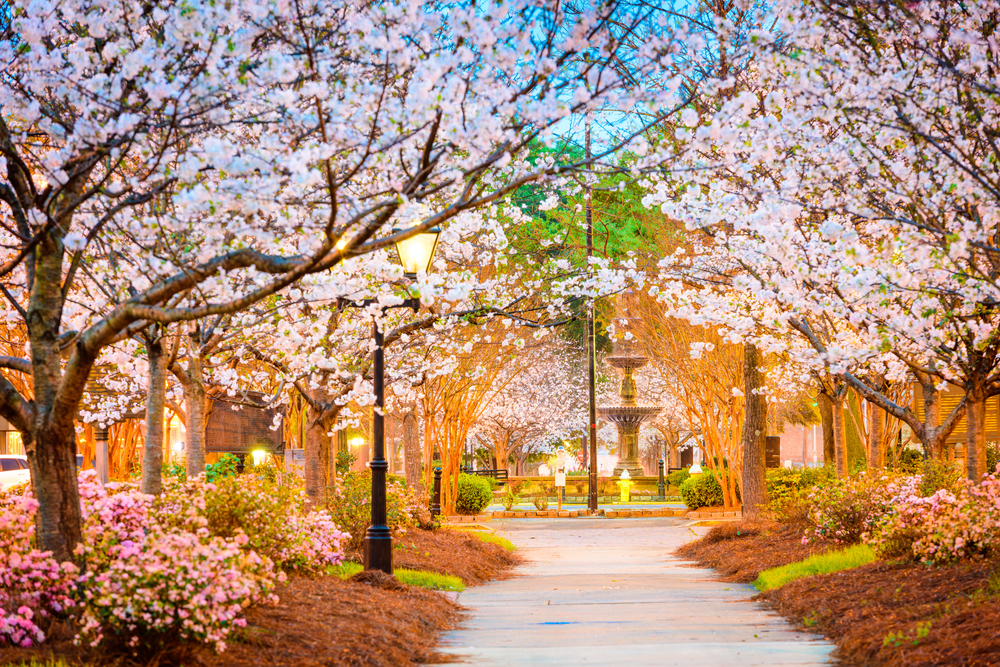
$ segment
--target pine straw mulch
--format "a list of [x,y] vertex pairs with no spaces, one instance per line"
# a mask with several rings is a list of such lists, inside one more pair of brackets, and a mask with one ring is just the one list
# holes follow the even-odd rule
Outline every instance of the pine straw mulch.
[[[935,567],[909,562],[877,562],[853,570],[803,578],[757,596],[765,604],[804,627],[823,633],[837,645],[835,656],[841,664],[870,667],[955,665],[961,667],[1000,665],[1000,561],[984,561]],[[762,570],[801,560],[811,554],[837,547],[823,543],[801,544],[802,530],[771,523],[749,524],[745,522],[719,525],[704,538],[677,549],[677,555],[716,569],[725,581],[751,582]]]
[[[460,623],[463,608],[441,593],[408,586],[380,573],[363,572],[346,581],[333,576],[293,577],[276,589],[279,604],[254,607],[247,612],[247,629],[228,642],[227,651],[218,655],[206,650],[194,655],[185,655],[182,662],[189,667],[245,667],[340,666],[405,667],[432,662],[450,662],[452,657],[435,651],[441,635]],[[461,577],[468,586],[507,577],[520,558],[497,545],[486,543],[462,531],[443,529],[429,531],[414,528],[396,539],[395,567],[427,570]],[[70,664],[107,665],[153,665],[149,660],[135,661],[73,647],[73,629],[57,625],[51,628],[49,642],[35,649],[0,649],[0,665],[34,659],[44,660],[51,656],[63,658]],[[165,666],[179,662],[168,658],[158,663]]]
[[815,553],[821,553],[832,548],[828,543],[802,543],[803,533],[797,528],[778,523],[762,521],[741,521],[717,525],[704,537],[686,544],[676,550],[675,554],[681,557],[715,569],[725,581],[743,583],[753,582],[761,571],[801,560]]
[[495,544],[485,542],[473,536],[470,531],[448,528],[432,530],[413,529],[395,537],[394,564],[399,568],[423,570],[457,576],[470,586],[478,585],[493,580],[511,578],[513,568],[524,560],[519,555]]

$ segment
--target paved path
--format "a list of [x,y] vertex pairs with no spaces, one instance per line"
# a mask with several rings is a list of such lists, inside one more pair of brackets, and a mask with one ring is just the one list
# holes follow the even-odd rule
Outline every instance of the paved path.
[[711,570],[688,567],[668,554],[695,535],[677,519],[589,519],[506,520],[501,530],[530,561],[518,569],[519,577],[466,590],[458,601],[472,610],[465,627],[446,635],[444,650],[463,657],[465,663],[484,667],[601,665],[624,667],[679,665],[684,667],[721,666],[798,666],[827,664],[831,645],[813,635],[799,632],[751,600],[753,587],[714,581]]

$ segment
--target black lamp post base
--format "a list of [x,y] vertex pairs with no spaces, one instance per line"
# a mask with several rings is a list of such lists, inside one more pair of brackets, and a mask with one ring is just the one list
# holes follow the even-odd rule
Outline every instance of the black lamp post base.
[[365,536],[363,554],[364,552],[364,570],[380,570],[391,575],[394,573],[393,559],[393,541],[391,534],[387,535],[378,535],[374,536],[369,534]]

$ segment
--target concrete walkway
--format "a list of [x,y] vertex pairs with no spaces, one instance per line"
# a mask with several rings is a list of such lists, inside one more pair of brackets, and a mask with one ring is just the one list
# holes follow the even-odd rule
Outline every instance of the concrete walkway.
[[683,667],[720,666],[798,666],[827,664],[831,645],[814,635],[799,632],[749,599],[755,591],[750,586],[718,582],[710,570],[693,568],[669,555],[676,547],[696,536],[680,519],[608,520],[604,519],[506,520],[500,529],[529,561],[517,570],[519,577],[468,589],[457,600],[472,610],[465,627],[446,635],[444,651],[460,656],[466,664],[500,667],[599,665],[625,667],[678,665]]

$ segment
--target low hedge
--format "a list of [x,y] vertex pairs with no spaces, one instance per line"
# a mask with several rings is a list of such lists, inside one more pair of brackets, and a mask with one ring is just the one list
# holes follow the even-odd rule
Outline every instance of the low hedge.
[[704,507],[709,507],[723,505],[724,501],[723,490],[713,474],[708,472],[688,477],[681,485],[680,490],[681,496],[685,504],[689,509],[694,510]]

